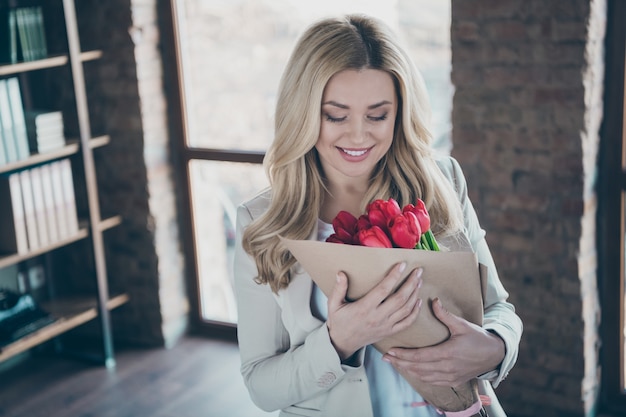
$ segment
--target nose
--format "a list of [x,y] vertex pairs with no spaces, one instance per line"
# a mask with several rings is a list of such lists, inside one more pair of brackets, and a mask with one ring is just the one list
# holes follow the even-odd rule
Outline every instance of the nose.
[[349,134],[351,142],[355,144],[360,144],[365,142],[367,135],[366,127],[364,122],[359,118],[357,118],[352,120],[349,126]]

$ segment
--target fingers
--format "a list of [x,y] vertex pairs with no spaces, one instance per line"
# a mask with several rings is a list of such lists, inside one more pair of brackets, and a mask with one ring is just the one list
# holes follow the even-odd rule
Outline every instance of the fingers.
[[419,362],[411,360],[405,360],[388,354],[383,356],[383,360],[391,364],[397,370],[402,373],[410,374],[417,378],[423,382],[439,386],[458,386],[466,382],[475,376],[467,375],[458,371],[458,367],[453,361],[444,361],[428,363]]
[[392,268],[390,272],[374,288],[374,289],[367,294],[367,298],[371,298],[377,305],[383,302],[394,290],[402,278],[402,274],[406,268],[406,262],[401,262]]
[[[400,317],[397,321],[395,317],[391,317],[390,320],[393,323],[392,328],[392,333],[396,333],[400,331],[404,330],[410,327],[412,323],[416,320],[419,314],[422,304],[422,300],[417,297],[417,293],[411,297],[411,301],[397,311],[394,315]],[[403,316],[404,312],[407,312],[407,314]]]
[[465,378],[460,376],[456,364],[451,360],[440,357],[436,359],[424,353],[429,350],[434,351],[430,348],[414,349],[408,349],[394,348],[383,356],[383,360],[389,363],[398,371],[408,373],[413,375],[422,381],[433,385],[444,386],[455,386],[465,382]]
[[457,334],[463,333],[466,328],[466,321],[455,315],[443,307],[441,301],[438,297],[433,299],[432,306],[433,312],[436,318],[449,328],[452,337]]
[[337,280],[332,292],[328,298],[328,308],[329,312],[333,311],[337,311],[345,302],[347,292],[348,284],[347,276],[342,272],[337,273]]
[[[423,272],[423,268],[418,268],[412,272],[410,276],[406,280],[396,291],[395,293],[387,297],[379,307],[379,309],[391,317],[396,316],[407,316],[413,309],[416,304],[421,301],[419,298],[419,290],[422,284],[421,276]],[[399,319],[402,317],[396,317]]]
[[367,299],[372,302],[373,306],[377,306],[385,300],[395,289],[403,276],[402,274],[406,268],[406,262],[402,262],[394,266],[394,267],[365,297]]
[[341,356],[344,352],[352,353],[361,346],[374,343],[390,335],[407,328],[416,320],[420,310],[419,288],[421,283],[421,268],[415,271],[401,284],[406,264],[402,263],[394,266],[381,282],[363,297],[355,302],[348,302],[346,298],[349,283],[346,274],[342,272],[337,273],[337,280],[333,289],[328,298],[328,315],[327,324],[333,344]]
[[398,364],[402,363],[406,365],[411,364],[418,364],[423,368],[421,369],[432,370],[437,369],[442,363],[448,361],[450,358],[450,354],[445,345],[438,345],[431,347],[426,347],[417,349],[411,348],[401,348],[395,347],[389,350],[385,356],[388,359],[392,360]]

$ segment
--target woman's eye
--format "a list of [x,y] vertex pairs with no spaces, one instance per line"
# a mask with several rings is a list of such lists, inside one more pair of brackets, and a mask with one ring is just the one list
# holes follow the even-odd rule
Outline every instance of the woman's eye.
[[326,120],[333,123],[337,123],[345,121],[347,117],[346,116],[337,118],[338,117],[334,117],[329,114],[325,114]]
[[387,113],[385,113],[379,116],[368,116],[368,117],[370,120],[375,122],[382,121],[386,120],[387,116]]

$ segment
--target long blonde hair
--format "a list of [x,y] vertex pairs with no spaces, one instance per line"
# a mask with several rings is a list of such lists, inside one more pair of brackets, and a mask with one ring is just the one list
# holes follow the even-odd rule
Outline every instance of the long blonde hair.
[[431,148],[431,137],[427,127],[430,116],[430,107],[423,79],[390,30],[377,19],[359,15],[348,15],[342,18],[324,19],[309,27],[298,41],[287,64],[280,83],[275,118],[275,138],[263,160],[272,190],[268,210],[248,226],[243,235],[243,247],[255,260],[258,271],[257,282],[269,284],[275,293],[289,285],[292,268],[296,261],[280,242],[279,236],[295,239],[307,239],[315,228],[324,194],[324,179],[315,146],[319,136],[322,98],[325,86],[334,74],[347,69],[374,69],[386,71],[393,76],[399,103],[393,143],[388,153],[378,164],[371,176],[371,185],[362,203],[362,210],[373,199],[394,197],[402,207],[421,198],[430,212],[433,232],[437,235],[451,234],[460,229],[462,222],[462,214],[456,194],[436,164]]

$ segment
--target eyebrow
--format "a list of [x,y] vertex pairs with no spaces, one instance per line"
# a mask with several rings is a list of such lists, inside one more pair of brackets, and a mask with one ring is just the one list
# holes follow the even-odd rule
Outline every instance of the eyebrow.
[[[337,102],[332,100],[322,103],[322,105],[330,105],[343,109],[349,109],[349,106]],[[383,106],[387,104],[392,104],[391,102],[387,100],[383,100],[383,101],[368,106],[368,109],[375,109],[379,107]]]

